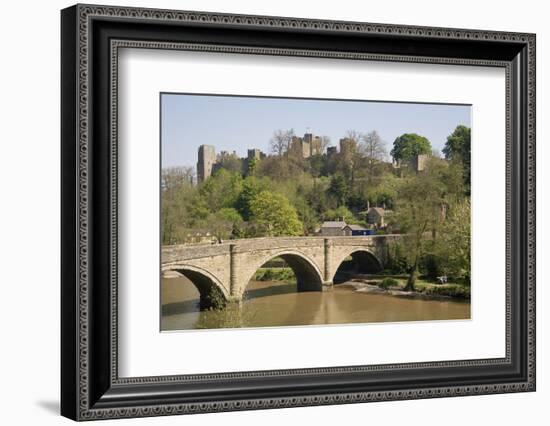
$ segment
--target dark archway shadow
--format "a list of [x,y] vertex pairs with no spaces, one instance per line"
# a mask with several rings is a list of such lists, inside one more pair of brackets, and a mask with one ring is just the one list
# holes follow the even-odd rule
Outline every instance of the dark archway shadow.
[[301,292],[306,291],[322,291],[322,280],[314,266],[307,260],[299,256],[291,254],[279,255],[288,265],[293,271],[296,277],[297,291]]
[[287,267],[291,269],[294,275],[294,279],[295,283],[283,283],[261,288],[249,289],[248,287],[253,278],[247,283],[247,288],[244,295],[246,299],[255,298],[278,294],[286,294],[295,292],[322,291],[322,279],[319,273],[313,265],[305,258],[296,254],[281,254],[265,262],[259,269],[269,267],[269,265],[274,259],[278,258],[283,260],[283,267]]
[[[200,310],[204,310],[212,308],[219,308],[225,306],[227,300],[222,291],[211,278],[197,271],[189,269],[178,269],[175,271],[186,277],[197,289],[200,295],[200,300],[199,304]],[[186,308],[189,309],[193,307],[191,304],[193,301],[190,303],[184,302],[176,304],[179,307],[169,307],[170,305],[163,306],[163,314],[165,307],[169,311],[177,310],[181,312]]]
[[379,260],[370,252],[363,250],[359,250],[352,253],[341,263],[336,272],[333,280],[334,284],[340,284],[351,279],[355,276],[363,274],[374,274],[382,271],[383,268]]

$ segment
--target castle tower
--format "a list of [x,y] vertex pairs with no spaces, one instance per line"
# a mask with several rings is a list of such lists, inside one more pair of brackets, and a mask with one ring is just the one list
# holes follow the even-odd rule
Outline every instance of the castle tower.
[[264,156],[260,149],[248,149],[248,157],[247,155],[248,160],[254,159],[257,160],[261,160],[263,157]]
[[197,179],[198,183],[202,182],[211,176],[213,166],[216,161],[215,147],[210,145],[200,145],[198,151],[197,174]]
[[302,154],[303,158],[307,158],[311,156],[311,144],[313,139],[313,135],[310,133],[305,133],[303,138],[302,139]]
[[427,164],[429,160],[429,155],[427,154],[419,154],[413,159],[412,164],[416,172],[421,172],[425,170],[427,166]]
[[346,137],[341,139],[340,140],[340,151],[344,157],[352,155],[356,153],[357,147],[357,143],[354,139]]
[[311,141],[311,156],[313,156],[322,154],[321,145],[321,138],[318,136],[314,136]]

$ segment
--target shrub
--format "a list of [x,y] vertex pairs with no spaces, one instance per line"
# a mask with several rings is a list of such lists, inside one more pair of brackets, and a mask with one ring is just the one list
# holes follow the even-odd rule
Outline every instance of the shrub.
[[425,294],[432,295],[446,296],[459,298],[470,299],[470,287],[456,284],[447,284],[445,285],[438,285],[429,287],[425,289]]
[[403,252],[404,251],[402,245],[399,243],[391,243],[388,247],[386,267],[388,269],[394,274],[398,274],[407,272],[408,270],[406,257]]
[[390,278],[384,278],[380,284],[378,286],[383,289],[387,289],[391,287],[395,287],[399,285],[399,283],[396,279]]
[[293,280],[295,277],[293,272],[291,268],[262,268],[257,271],[255,275],[255,280],[260,281],[286,281]]
[[428,279],[435,280],[439,276],[445,275],[444,272],[442,262],[440,258],[432,254],[428,254],[421,261],[421,269],[425,274]]
[[200,305],[201,309],[210,310],[223,310],[227,305],[227,301],[224,296],[222,292],[217,287],[213,286],[200,298]]

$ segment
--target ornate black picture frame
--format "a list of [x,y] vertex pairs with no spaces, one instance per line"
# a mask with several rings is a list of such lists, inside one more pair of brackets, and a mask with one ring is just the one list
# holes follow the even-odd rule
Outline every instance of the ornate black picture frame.
[[[85,5],[76,5],[61,12],[62,86],[62,185],[62,268],[61,301],[62,341],[61,414],[75,420],[84,420],[270,408],[529,391],[535,391],[535,34],[299,19]],[[323,368],[173,376],[122,378],[118,377],[117,329],[117,49],[124,47],[173,49],[313,57],[501,67],[506,70],[506,140],[507,147],[506,182],[506,354],[505,358],[419,363],[354,366],[327,366]]]

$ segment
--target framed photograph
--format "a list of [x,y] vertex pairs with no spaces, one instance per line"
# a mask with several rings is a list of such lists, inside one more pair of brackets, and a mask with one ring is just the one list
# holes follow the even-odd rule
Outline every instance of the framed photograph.
[[150,416],[529,391],[535,391],[535,38],[533,34],[86,5],[77,5],[61,11],[62,85],[62,342],[61,413],[76,420]]

